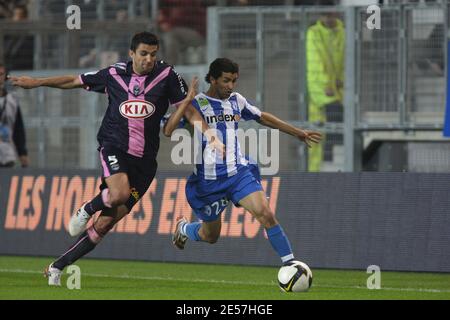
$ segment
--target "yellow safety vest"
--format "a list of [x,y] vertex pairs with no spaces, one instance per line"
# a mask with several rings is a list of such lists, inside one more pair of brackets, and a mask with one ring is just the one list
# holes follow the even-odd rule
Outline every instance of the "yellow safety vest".
[[[307,83],[309,98],[309,102],[320,108],[329,103],[336,101],[343,102],[343,90],[336,87],[336,80],[344,82],[344,68],[345,32],[343,24],[341,20],[337,20],[337,24],[335,28],[331,29],[324,26],[319,19],[315,24],[308,28],[307,32],[306,51],[306,57],[307,63],[306,67],[307,73]],[[334,96],[328,96],[324,93],[326,88],[332,88],[335,94]]]
[[[308,120],[312,122],[326,122],[324,106],[335,101],[343,102],[343,88],[337,88],[336,84],[336,80],[340,80],[344,84],[344,64],[345,42],[345,31],[344,26],[341,20],[337,20],[335,28],[331,29],[324,26],[319,19],[315,24],[309,27],[307,31],[306,44],[306,61],[308,97],[309,101],[308,106]],[[320,171],[323,155],[323,142],[320,145],[308,150],[308,171],[316,172]],[[334,91],[334,96],[327,96],[325,92],[326,88],[330,88]]]

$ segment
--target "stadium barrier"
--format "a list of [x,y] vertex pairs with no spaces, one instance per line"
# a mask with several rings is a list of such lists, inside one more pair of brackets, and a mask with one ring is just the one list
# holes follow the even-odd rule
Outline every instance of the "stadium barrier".
[[[449,174],[415,173],[310,173],[282,172],[277,176],[265,178],[263,182],[271,206],[290,239],[296,256],[314,268],[365,269],[370,265],[378,265],[382,270],[450,272],[450,219],[448,213],[450,199]],[[214,245],[189,241],[184,251],[178,250],[171,245],[171,234],[175,226],[176,217],[181,214],[194,219],[184,193],[188,173],[160,171],[149,189],[129,215],[117,224],[114,228],[88,257],[138,260],[278,266],[279,260],[266,238],[265,232],[258,222],[242,209],[230,205],[222,216],[222,238]],[[96,194],[100,183],[97,170],[0,170],[0,255],[59,256],[75,241],[67,233],[70,216],[82,203]]]
[[[448,143],[442,133],[446,96],[448,27],[450,23],[450,4],[443,1],[413,3],[406,1],[381,6],[381,29],[368,29],[367,24],[370,15],[366,6],[353,7],[345,6],[322,8],[315,6],[288,6],[208,7],[207,44],[207,59],[204,64],[176,65],[176,70],[188,81],[194,74],[203,79],[209,63],[218,56],[225,56],[238,62],[241,68],[238,91],[267,111],[294,125],[319,130],[329,134],[344,134],[343,141],[336,136],[321,167],[321,171],[365,171],[364,160],[366,151],[380,142],[405,141],[413,152],[424,155],[415,158],[417,166],[409,167],[408,172],[425,167],[428,172],[446,172],[450,171],[449,152],[444,148],[432,148],[435,142]],[[81,30],[69,31],[66,25],[66,5],[64,1],[51,0],[43,2],[34,0],[33,20],[13,23],[6,19],[0,20],[0,58],[5,53],[7,37],[34,37],[33,55],[27,55],[33,59],[34,70],[10,70],[12,75],[49,76],[92,71],[127,58],[130,36],[134,31],[153,30],[157,13],[157,1],[136,0],[120,3],[121,9],[128,9],[130,20],[118,23],[114,20],[117,9],[106,1],[92,1],[81,5],[83,22]],[[106,98],[79,90],[65,91],[48,88],[40,88],[35,90],[16,90],[22,109],[28,140],[28,149],[32,165],[41,168],[71,168],[94,169],[98,166],[96,154],[91,152],[95,147],[95,135],[107,105]],[[327,122],[322,126],[308,119],[308,110],[306,42],[308,28],[325,12],[337,12],[345,27],[346,37],[345,106],[344,125],[338,122]],[[281,166],[283,170],[307,171],[307,148],[298,141],[286,135],[280,135]],[[169,170],[187,170],[169,161],[161,161],[161,168]],[[162,158],[170,148],[170,141],[161,139]],[[112,51],[122,53],[117,59]]]

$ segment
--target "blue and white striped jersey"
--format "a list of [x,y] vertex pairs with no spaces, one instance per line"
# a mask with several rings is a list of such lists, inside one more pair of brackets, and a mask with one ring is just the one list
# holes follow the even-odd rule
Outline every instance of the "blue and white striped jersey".
[[208,180],[215,180],[219,178],[232,176],[237,173],[240,167],[248,165],[248,160],[242,155],[237,134],[239,120],[259,120],[261,116],[261,111],[253,105],[244,97],[238,93],[233,92],[228,99],[222,100],[213,98],[201,93],[196,96],[192,103],[202,116],[208,125],[210,129],[215,129],[220,138],[226,147],[226,156],[224,160],[217,154],[206,147],[206,141],[202,136],[202,141],[197,144],[199,149],[196,154],[194,173],[201,178]]

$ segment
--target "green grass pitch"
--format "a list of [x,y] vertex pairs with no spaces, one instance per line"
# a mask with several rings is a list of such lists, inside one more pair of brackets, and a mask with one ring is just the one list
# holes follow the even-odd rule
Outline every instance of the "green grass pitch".
[[307,293],[282,293],[277,285],[276,278],[278,269],[274,267],[261,267],[197,264],[83,259],[75,263],[81,269],[81,288],[69,290],[66,285],[69,275],[65,272],[62,278],[62,287],[48,287],[41,270],[52,260],[49,258],[0,256],[0,299],[140,299],[163,300],[274,300],[389,299],[450,299],[450,274],[441,273],[381,272],[381,289],[370,290],[365,286],[369,275],[365,270],[335,270],[313,269],[313,286]]

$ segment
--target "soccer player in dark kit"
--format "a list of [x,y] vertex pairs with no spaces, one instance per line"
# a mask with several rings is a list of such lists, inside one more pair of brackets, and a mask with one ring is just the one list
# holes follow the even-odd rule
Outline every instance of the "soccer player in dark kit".
[[[88,253],[92,251],[114,225],[127,214],[148,189],[155,175],[157,168],[156,158],[159,146],[160,123],[170,104],[180,107],[180,111],[184,109],[184,117],[199,130],[208,135],[212,148],[223,154],[224,146],[214,134],[205,131],[209,128],[198,112],[190,103],[195,95],[195,79],[188,92],[184,81],[171,66],[161,61],[157,61],[156,55],[159,48],[158,38],[152,33],[142,32],[135,35],[132,39],[129,54],[132,61],[117,63],[105,69],[80,75],[57,76],[48,78],[10,77],[13,85],[28,89],[44,86],[65,89],[83,88],[108,95],[109,104],[97,136],[103,175],[100,193],[90,201],[84,204],[72,217],[69,224],[69,233],[73,236],[80,235],[76,242],[61,256],[47,267],[45,271],[49,285],[60,285],[60,279],[63,269]],[[102,211],[93,225],[86,230],[86,226],[93,213]]]

